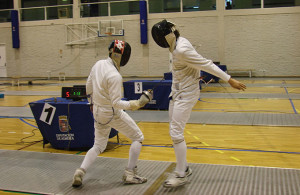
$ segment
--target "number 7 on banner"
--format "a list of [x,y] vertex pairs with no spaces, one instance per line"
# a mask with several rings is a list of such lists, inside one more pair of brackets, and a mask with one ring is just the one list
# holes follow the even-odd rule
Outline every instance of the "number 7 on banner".
[[40,115],[40,120],[50,125],[51,125],[53,117],[54,117],[56,109],[57,108],[47,103],[45,103],[44,108],[43,108],[41,116]]

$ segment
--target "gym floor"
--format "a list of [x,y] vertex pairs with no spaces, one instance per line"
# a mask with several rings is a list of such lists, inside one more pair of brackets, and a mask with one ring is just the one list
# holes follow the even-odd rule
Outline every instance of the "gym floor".
[[[228,165],[254,167],[264,167],[300,169],[300,119],[299,115],[300,109],[300,78],[251,78],[237,77],[236,79],[245,83],[247,87],[246,91],[238,91],[229,87],[226,83],[210,83],[202,86],[200,99],[193,109],[191,119],[185,129],[185,137],[188,148],[187,159],[189,163],[220,165]],[[0,79],[0,96],[4,95],[0,100],[0,150],[58,153],[77,155],[85,155],[86,151],[56,150],[49,143],[43,147],[42,136],[33,117],[21,113],[25,110],[30,110],[28,103],[34,101],[52,97],[60,97],[61,86],[85,85],[85,79],[69,79],[62,81],[55,79],[21,79],[18,83],[9,79]],[[167,118],[163,120],[157,120],[148,114],[146,118],[133,117],[143,132],[145,138],[140,156],[142,160],[175,162],[175,156],[168,130]],[[127,159],[131,141],[119,133],[120,143],[117,143],[117,136],[110,139],[106,151],[99,156],[106,157]],[[141,110],[136,113],[128,112],[134,116],[145,113],[158,113],[167,111],[153,111]],[[18,193],[14,189],[4,190],[0,188],[0,194]],[[9,114],[9,110],[14,110],[15,115]],[[124,81],[134,79],[125,77]]]

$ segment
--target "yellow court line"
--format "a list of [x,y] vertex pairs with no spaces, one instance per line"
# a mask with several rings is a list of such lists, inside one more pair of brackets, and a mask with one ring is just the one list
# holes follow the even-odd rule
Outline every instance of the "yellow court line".
[[295,91],[295,89],[292,89],[287,92],[289,93],[293,91]]
[[237,161],[241,161],[241,160],[235,157],[231,156],[230,158],[231,158]]
[[[229,157],[232,159],[240,162],[241,160],[235,157],[231,156]],[[224,154],[224,152],[219,150],[214,150],[219,153]],[[211,146],[205,142],[201,142],[206,146]],[[193,136],[195,139],[200,140],[197,136]],[[192,134],[188,131],[187,132],[188,134]]]

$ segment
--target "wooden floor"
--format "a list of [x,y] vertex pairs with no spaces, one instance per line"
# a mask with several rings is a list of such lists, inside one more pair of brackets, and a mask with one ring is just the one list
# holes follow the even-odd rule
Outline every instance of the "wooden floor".
[[[187,158],[189,163],[201,163],[231,165],[256,166],[290,168],[300,168],[300,127],[264,126],[189,124],[188,124],[185,130],[185,136],[188,148]],[[37,125],[34,119],[0,117],[0,149],[29,151],[59,153],[79,155],[85,155],[87,151],[75,151],[57,150],[53,148],[48,143],[43,149],[42,137],[38,129],[33,127]],[[244,98],[240,99],[234,98],[205,98],[200,100],[194,108],[193,112],[209,111],[220,112],[248,112],[271,113],[293,113],[298,114],[300,110],[300,99],[290,99],[262,98],[258,99]],[[168,131],[168,123],[160,123],[138,122],[138,125],[144,133],[145,140],[144,141],[140,159],[160,161],[175,161],[174,153]],[[287,94],[300,94],[300,79],[279,79],[236,78],[249,86],[245,92],[239,92],[228,87],[214,86],[206,85],[200,93],[238,93],[251,94],[255,93],[268,94],[274,93]],[[56,91],[60,92],[61,86],[76,83],[85,84],[85,80],[79,80],[59,81],[54,80],[47,80],[33,81],[33,85],[28,85],[26,81],[21,82],[21,86],[12,86],[10,80],[0,80],[0,92],[23,91]],[[120,135],[121,144],[116,144],[117,140],[116,137],[110,139],[107,149],[101,156],[123,158],[127,158],[130,142],[126,137]],[[54,96],[41,96],[33,95],[29,96],[11,95],[5,95],[5,97],[0,99],[0,107],[28,107],[28,103],[37,100],[48,98]],[[275,85],[283,82],[290,84],[295,84],[295,87],[284,88]],[[0,116],[6,115],[1,112]]]

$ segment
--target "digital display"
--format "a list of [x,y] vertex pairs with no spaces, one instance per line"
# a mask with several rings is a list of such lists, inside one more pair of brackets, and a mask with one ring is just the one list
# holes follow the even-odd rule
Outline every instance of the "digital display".
[[86,98],[86,88],[84,87],[62,87],[62,98],[70,99],[74,99],[77,100]]

